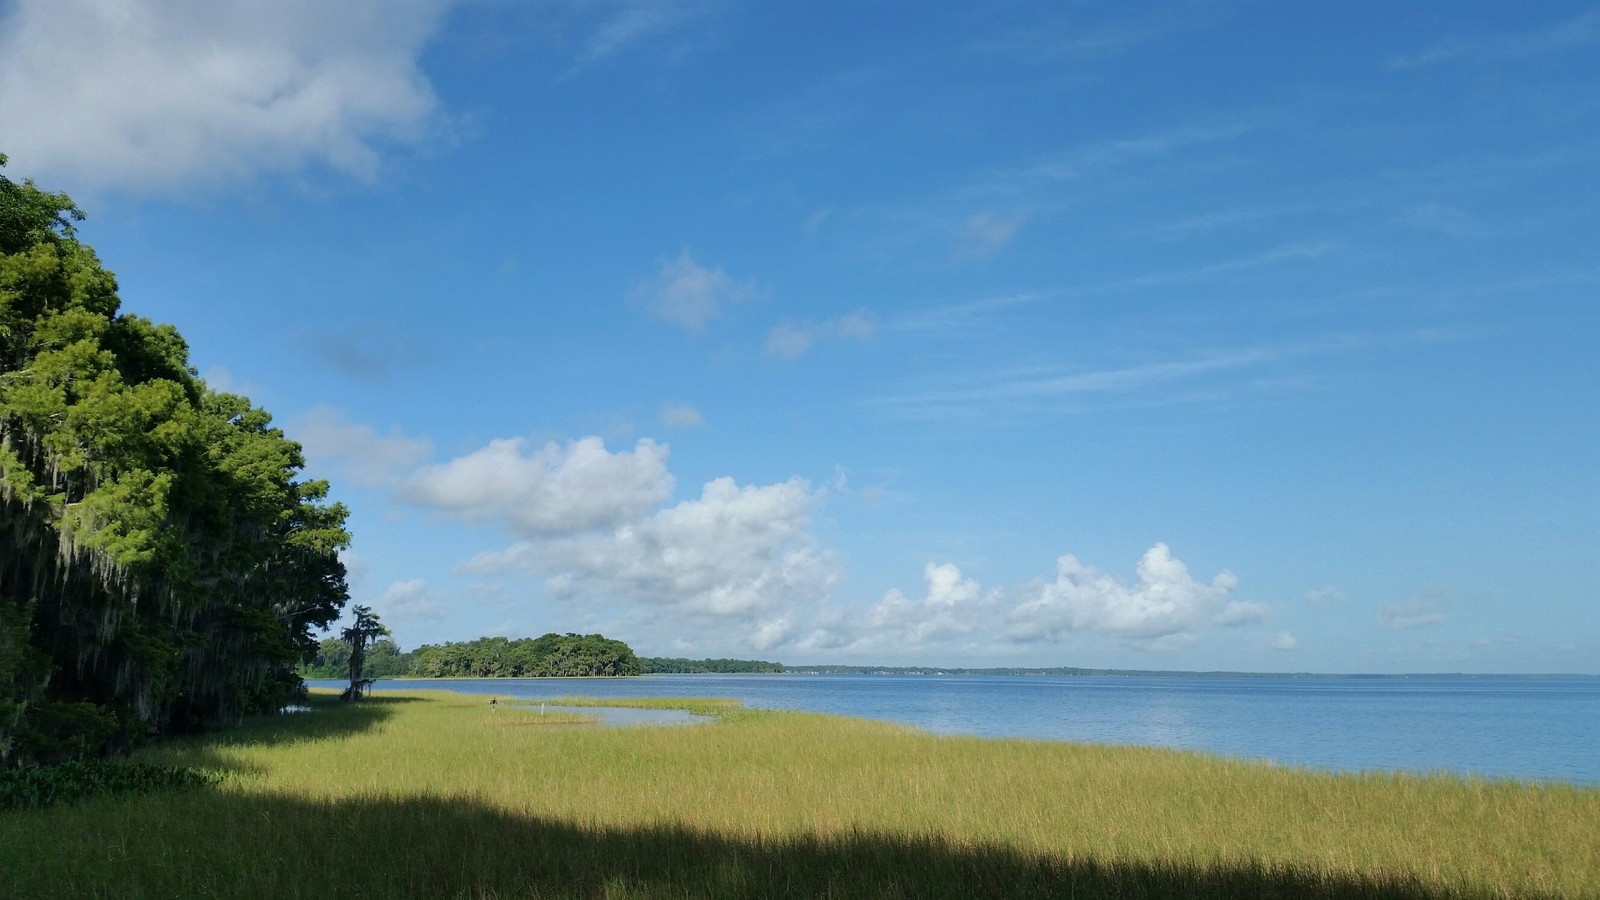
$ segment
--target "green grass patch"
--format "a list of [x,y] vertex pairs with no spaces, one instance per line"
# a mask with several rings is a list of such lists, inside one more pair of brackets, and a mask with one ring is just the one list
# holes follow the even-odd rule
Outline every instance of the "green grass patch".
[[721,705],[722,721],[695,728],[548,727],[522,710],[491,709],[483,697],[417,690],[349,706],[316,698],[313,713],[254,720],[232,733],[150,749],[140,762],[234,773],[213,790],[111,799],[0,814],[0,896],[35,897],[997,897],[1377,897],[1600,896],[1600,791],[1575,786],[1388,774],[1334,775],[1160,749],[936,736],[872,721]]
[[191,769],[103,760],[67,762],[48,767],[30,766],[0,772],[0,812],[30,808],[39,808],[91,798],[131,794],[146,794],[213,786],[221,781],[222,775]]

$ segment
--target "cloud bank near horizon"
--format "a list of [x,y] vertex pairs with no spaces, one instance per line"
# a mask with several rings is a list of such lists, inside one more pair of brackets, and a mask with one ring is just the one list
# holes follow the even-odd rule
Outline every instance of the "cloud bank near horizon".
[[[599,436],[536,445],[524,438],[500,438],[444,461],[425,462],[431,442],[350,422],[326,408],[296,424],[314,461],[338,467],[341,460],[376,464],[364,483],[386,492],[388,500],[450,519],[489,526],[512,542],[480,551],[456,565],[456,575],[509,595],[536,589],[544,599],[628,633],[652,635],[676,647],[697,646],[712,654],[808,652],[858,657],[916,652],[1011,654],[1026,646],[1101,641],[1148,652],[1190,647],[1213,628],[1237,628],[1265,622],[1274,616],[1270,604],[1233,598],[1239,579],[1226,570],[1200,582],[1163,542],[1148,548],[1129,583],[1067,554],[1058,558],[1054,575],[1009,587],[985,587],[952,562],[928,561],[920,593],[891,588],[872,604],[836,597],[847,575],[842,557],[815,534],[814,521],[831,492],[799,477],[767,485],[741,484],[727,475],[705,482],[698,495],[676,500],[669,446],[641,437],[631,449],[610,450]],[[379,603],[412,620],[429,620],[445,603],[441,589],[409,581],[392,584]],[[1273,646],[1292,650],[1294,643],[1280,639]]]

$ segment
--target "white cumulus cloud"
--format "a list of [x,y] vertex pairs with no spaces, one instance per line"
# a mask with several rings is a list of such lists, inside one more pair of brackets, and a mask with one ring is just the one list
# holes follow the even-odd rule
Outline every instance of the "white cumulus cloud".
[[1273,610],[1269,604],[1249,601],[1230,601],[1216,616],[1214,620],[1216,624],[1224,626],[1233,626],[1249,624],[1267,620],[1272,616]]
[[1298,648],[1299,642],[1297,638],[1292,632],[1286,631],[1282,631],[1274,636],[1269,645],[1272,649],[1280,651],[1292,651]]
[[448,598],[430,590],[423,579],[417,578],[392,582],[372,605],[382,620],[393,621],[437,621],[450,612],[453,605]]
[[629,299],[665,319],[693,332],[702,332],[708,321],[719,315],[726,307],[750,299],[760,293],[755,281],[737,281],[722,268],[701,266],[687,249],[674,258],[663,258],[656,274],[651,278],[635,286],[629,293]]
[[556,593],[589,598],[623,599],[658,608],[678,621],[684,616],[736,625],[747,645],[762,650],[788,641],[809,607],[824,599],[840,575],[833,553],[819,546],[809,529],[809,516],[821,496],[801,479],[765,486],[740,486],[728,477],[706,483],[700,497],[660,510],[650,517],[603,532],[567,537],[524,549],[520,556],[537,558],[542,568],[553,573],[546,586]]
[[[781,645],[799,645],[798,638],[829,620],[825,604],[842,571],[835,553],[821,544],[811,531],[811,517],[828,493],[799,478],[768,485],[740,485],[727,476],[705,483],[699,497],[670,504],[676,481],[667,468],[669,447],[644,438],[630,450],[609,451],[599,436],[539,446],[521,438],[497,439],[478,449],[442,463],[417,466],[419,457],[432,453],[429,443],[349,422],[335,409],[309,413],[297,429],[325,454],[351,465],[364,459],[376,473],[371,480],[402,501],[503,530],[513,541],[502,549],[480,552],[456,566],[455,573],[482,578],[540,579],[545,597],[569,604],[591,620],[668,641],[692,638],[709,646],[762,651]],[[419,579],[392,582],[373,606],[401,618],[426,619],[441,616],[449,604]],[[930,594],[936,606],[961,593],[960,577]],[[691,407],[666,407],[684,426],[700,419]],[[500,586],[479,584],[478,589],[500,591]]]
[[1024,588],[1022,600],[1010,612],[1008,633],[1013,640],[1060,640],[1075,632],[1088,632],[1137,641],[1190,636],[1203,629],[1211,611],[1224,600],[1238,582],[1233,574],[1224,570],[1208,584],[1194,580],[1182,562],[1174,558],[1165,544],[1158,543],[1145,553],[1137,566],[1137,582],[1129,586],[1068,554],[1059,558],[1054,581],[1038,581]]
[[670,497],[675,482],[666,467],[668,447],[642,438],[632,451],[609,452],[600,438],[591,436],[562,445],[551,443],[534,449],[522,438],[496,439],[477,451],[444,463],[424,467],[409,476],[399,494],[411,502],[455,514],[469,520],[502,524],[517,534],[532,536],[556,534],[606,527],[634,520]]
[[376,176],[384,146],[422,141],[441,126],[439,102],[417,62],[452,0],[280,0],[271,5],[245,0],[19,0],[0,7],[0,122],[5,122],[5,149],[16,173],[63,183],[70,190],[111,187],[152,193],[206,186],[268,172],[292,172],[320,164],[364,180]]
[[984,591],[976,580],[963,576],[958,567],[952,564],[937,565],[931,562],[925,566],[924,577],[928,590],[923,598],[911,599],[898,589],[890,589],[880,602],[867,611],[860,624],[867,630],[885,632],[898,647],[948,639],[972,633],[982,622],[984,614],[996,603],[997,593]]

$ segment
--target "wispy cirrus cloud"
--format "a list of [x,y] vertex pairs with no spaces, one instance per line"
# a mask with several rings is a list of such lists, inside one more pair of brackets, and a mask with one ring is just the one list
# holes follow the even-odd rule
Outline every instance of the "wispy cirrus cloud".
[[961,230],[957,241],[958,255],[962,257],[982,259],[994,256],[1014,238],[1026,218],[1022,214],[1004,215],[985,210],[968,217]]
[[1159,240],[1172,241],[1208,235],[1237,226],[1254,223],[1302,210],[1295,207],[1274,204],[1231,208],[1196,214],[1190,213],[1178,218],[1144,227],[1140,233],[1147,234]]
[[709,321],[722,314],[728,307],[757,297],[761,291],[755,280],[735,280],[721,266],[702,266],[687,249],[673,257],[663,257],[654,276],[635,285],[628,294],[629,300],[644,307],[654,314],[691,332],[702,332]]
[[1156,161],[1180,153],[1235,141],[1260,129],[1263,124],[1254,117],[1239,115],[1201,123],[1181,125],[1149,132],[1134,137],[1110,138],[1088,142],[1036,158],[1026,163],[994,171],[986,182],[992,186],[1007,185],[1019,188],[1029,184],[1082,179],[1126,166]]
[[660,421],[665,428],[678,429],[698,428],[705,424],[704,418],[700,411],[692,406],[684,404],[668,404],[663,406],[660,415]]
[[1600,11],[1591,11],[1542,29],[1510,34],[1499,34],[1475,38],[1452,39],[1420,52],[1390,57],[1388,67],[1400,69],[1427,66],[1454,60],[1484,60],[1516,58],[1570,50],[1600,43]]
[[876,326],[875,318],[868,310],[860,309],[836,318],[818,321],[805,320],[783,322],[773,328],[768,334],[764,344],[764,351],[767,356],[785,360],[798,359],[820,342],[835,340],[867,341],[873,336]]
[[1120,54],[1140,44],[1170,32],[1177,26],[1176,19],[1149,17],[1144,19],[1092,23],[1074,20],[1036,24],[1026,29],[997,38],[985,39],[976,45],[977,51],[1047,61],[1096,59]]
[[1428,201],[1405,208],[1393,218],[1395,222],[1411,227],[1439,233],[1451,237],[1461,238],[1480,236],[1489,232],[1484,225],[1459,208],[1435,201]]
[[1344,598],[1344,593],[1335,587],[1330,585],[1317,589],[1307,590],[1304,596],[1308,602],[1317,605],[1341,602]]
[[862,406],[906,421],[989,423],[1043,416],[1072,415],[1116,407],[1211,403],[1253,394],[1266,397],[1304,391],[1323,382],[1323,373],[1341,357],[1359,353],[1482,338],[1482,333],[1431,328],[1385,334],[1332,333],[1299,340],[1239,347],[1195,349],[1186,355],[1148,354],[1145,360],[1124,365],[1074,366],[1051,362],[936,375],[908,383],[903,390],[863,398]]
[[946,188],[900,201],[855,207],[850,219],[858,225],[870,221],[880,226],[867,245],[876,253],[888,253],[910,246],[945,245],[956,261],[990,258],[1015,239],[1024,225],[1039,220],[1046,229],[1052,215],[1103,183],[1126,172],[1146,174],[1172,170],[1176,163],[1208,160],[1227,152],[1227,145],[1268,126],[1274,115],[1260,112],[1220,116],[1197,123],[1176,125],[1129,136],[1090,140],[1023,159],[993,164]]
[[316,471],[331,470],[340,477],[365,486],[393,486],[433,455],[434,449],[430,440],[406,435],[396,427],[383,434],[370,425],[354,421],[342,410],[329,406],[319,406],[289,420],[284,426],[287,434],[302,445],[309,464]]
[[1027,309],[1051,298],[1053,293],[1029,291],[983,297],[976,300],[932,304],[903,311],[880,322],[879,328],[884,331],[898,331],[937,335],[969,335],[977,328],[983,328],[1004,317]]
[[1053,364],[1012,368],[948,377],[929,387],[869,399],[866,404],[897,417],[921,420],[941,420],[1020,415],[1055,414],[1080,410],[1096,399],[1128,398],[1204,379],[1247,372],[1306,357],[1333,354],[1371,345],[1372,340],[1354,336],[1334,335],[1319,340],[1205,351],[1183,358],[1096,369],[1076,368]]
[[671,30],[706,12],[706,4],[673,0],[611,0],[598,5],[605,9],[605,14],[585,42],[576,62],[578,66],[586,65],[608,57],[631,45]]
[[1187,268],[1089,283],[1065,288],[1062,293],[1073,296],[1113,292],[1202,281],[1231,273],[1259,269],[1320,258],[1338,250],[1340,245],[1332,241],[1307,241],[1281,245],[1261,252],[1217,261]]
[[1433,600],[1419,597],[1405,602],[1386,606],[1378,614],[1377,621],[1386,630],[1405,630],[1434,624],[1444,621],[1446,616],[1438,610],[1437,605]]

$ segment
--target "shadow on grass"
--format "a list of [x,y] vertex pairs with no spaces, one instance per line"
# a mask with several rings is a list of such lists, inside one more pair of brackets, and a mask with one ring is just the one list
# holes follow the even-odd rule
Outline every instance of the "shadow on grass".
[[344,702],[336,696],[312,695],[308,700],[309,711],[256,717],[232,732],[220,732],[215,736],[227,740],[241,740],[253,743],[278,743],[288,741],[327,739],[365,731],[375,727],[394,715],[400,705],[421,702],[420,698],[399,696],[369,696],[355,703]]
[[[321,802],[289,798],[208,794],[176,802],[166,811],[153,804],[116,828],[130,829],[128,836],[101,830],[81,847],[51,847],[57,862],[0,849],[0,892],[8,896],[190,896],[203,884],[205,895],[233,897],[539,897],[968,898],[983,897],[1388,898],[1426,900],[1463,894],[1403,877],[1352,878],[1280,866],[1175,864],[1031,855],[1000,847],[860,832],[829,838],[804,837],[758,838],[703,833],[675,827],[633,828],[591,827],[507,813],[471,802],[424,798]],[[82,857],[105,861],[105,847],[128,846],[123,856],[85,868]]]
[[312,695],[308,701],[309,711],[252,716],[236,727],[177,737],[151,745],[137,759],[167,764],[181,759],[183,765],[222,771],[244,772],[249,770],[211,752],[244,745],[274,745],[306,741],[329,740],[370,730],[393,716],[400,705],[419,701],[412,697],[368,697],[357,703],[346,703],[334,695]]

